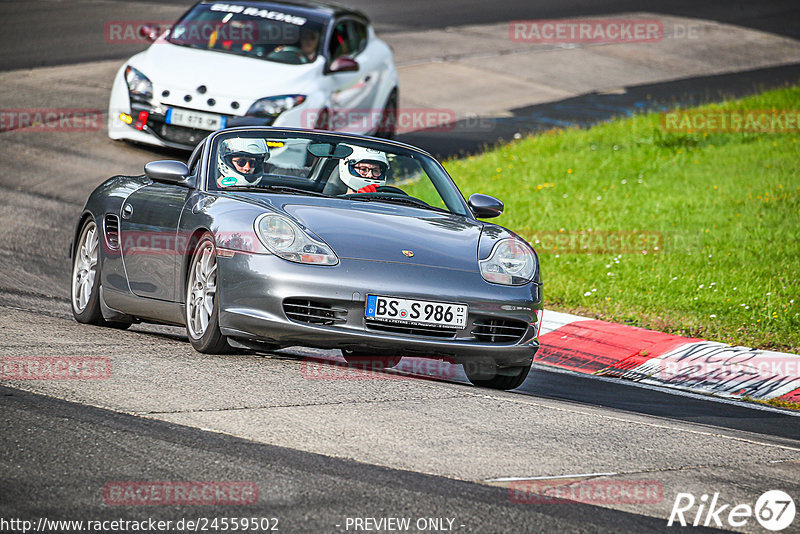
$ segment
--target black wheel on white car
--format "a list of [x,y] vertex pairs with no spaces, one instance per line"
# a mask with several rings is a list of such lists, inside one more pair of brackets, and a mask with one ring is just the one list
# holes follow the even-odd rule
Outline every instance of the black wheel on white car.
[[191,344],[198,352],[212,354],[220,354],[229,352],[231,348],[225,336],[221,333],[218,320],[219,306],[217,295],[217,270],[215,240],[210,233],[205,233],[200,238],[194,248],[188,272],[186,290],[185,314],[187,334]]
[[398,95],[395,89],[388,98],[381,115],[380,122],[375,136],[387,139],[395,139],[397,131],[398,109]]
[[99,301],[100,287],[100,231],[93,218],[89,218],[83,225],[74,249],[72,253],[71,300],[71,307],[74,318],[80,323],[124,329],[129,327],[133,322],[128,321],[115,322],[107,321],[103,318]]
[[314,125],[314,129],[319,130],[332,130],[331,118],[329,110],[325,107],[320,113]]

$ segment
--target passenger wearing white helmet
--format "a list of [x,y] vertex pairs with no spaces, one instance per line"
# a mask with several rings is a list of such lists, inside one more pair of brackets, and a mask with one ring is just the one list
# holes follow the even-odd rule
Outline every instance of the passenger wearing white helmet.
[[353,150],[351,155],[339,161],[339,179],[348,187],[347,194],[376,192],[377,188],[385,184],[387,172],[389,168],[388,160],[385,153],[377,150],[358,146],[349,145]]
[[219,150],[218,164],[219,176],[216,183],[221,187],[226,187],[236,185],[251,185],[257,183],[263,175],[265,162],[269,157],[269,151],[265,139],[253,138],[231,138],[221,142]]

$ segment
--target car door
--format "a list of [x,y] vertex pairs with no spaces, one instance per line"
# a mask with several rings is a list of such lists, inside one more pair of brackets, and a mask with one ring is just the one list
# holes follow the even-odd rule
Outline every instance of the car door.
[[175,302],[175,279],[178,260],[184,252],[185,242],[176,234],[182,210],[187,200],[190,190],[185,187],[155,182],[132,193],[123,203],[120,218],[120,238],[123,261],[131,290],[138,296]]
[[330,64],[343,55],[359,61],[359,71],[341,72],[332,72],[328,74],[332,80],[332,125],[335,130],[360,133],[374,128],[375,117],[370,96],[379,80],[371,58],[364,55],[367,44],[366,31],[360,32],[361,28],[366,28],[361,22],[351,18],[340,18],[334,24],[327,46],[327,52]]

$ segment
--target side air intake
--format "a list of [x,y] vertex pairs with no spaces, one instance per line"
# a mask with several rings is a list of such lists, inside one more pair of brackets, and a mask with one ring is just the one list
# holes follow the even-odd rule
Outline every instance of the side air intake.
[[111,250],[118,250],[120,245],[119,236],[119,218],[115,215],[110,214],[105,216],[104,223],[104,234],[107,247]]

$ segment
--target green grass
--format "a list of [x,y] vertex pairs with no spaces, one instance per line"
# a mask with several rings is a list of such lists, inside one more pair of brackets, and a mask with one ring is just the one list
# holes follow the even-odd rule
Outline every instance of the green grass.
[[[747,133],[666,133],[660,125],[660,114],[649,114],[609,122],[587,129],[558,130],[523,139],[479,155],[446,162],[445,166],[465,194],[480,192],[503,199],[507,211],[495,221],[528,238],[540,254],[546,308],[674,333],[761,348],[800,352],[800,146],[797,133],[769,134]],[[800,85],[699,109],[800,110]],[[574,249],[565,250],[562,239],[582,236],[593,243],[610,233],[624,235],[637,232],[652,236],[634,250],[618,250],[614,242],[604,241],[613,252],[586,254]]]
[[744,396],[742,400],[755,403],[767,405],[779,408],[787,409],[796,410],[800,411],[800,403],[784,400],[779,398],[767,399],[769,400],[758,399],[748,396]]

